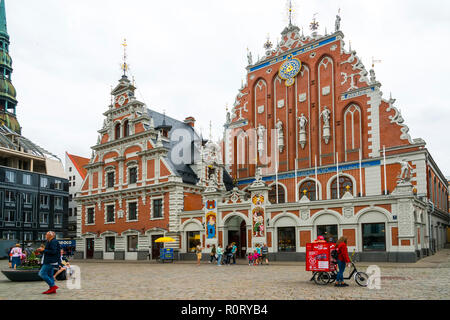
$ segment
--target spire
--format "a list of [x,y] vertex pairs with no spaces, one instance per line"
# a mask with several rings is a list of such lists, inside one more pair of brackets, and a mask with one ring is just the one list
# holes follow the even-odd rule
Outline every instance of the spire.
[[5,35],[8,37],[6,17],[5,2],[5,0],[1,0],[0,7],[0,34]]
[[126,50],[127,46],[126,39],[124,39],[124,43],[123,41],[122,45],[124,48],[123,62],[122,67],[123,73],[123,77],[126,77],[127,75],[128,67],[129,67],[127,63],[127,54]]

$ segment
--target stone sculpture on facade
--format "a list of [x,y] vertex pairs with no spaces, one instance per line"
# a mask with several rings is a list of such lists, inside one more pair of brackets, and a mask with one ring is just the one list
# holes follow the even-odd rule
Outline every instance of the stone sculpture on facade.
[[252,65],[252,59],[253,61],[252,57],[252,53],[247,49],[247,54],[248,64],[251,65]]
[[301,117],[297,118],[299,119],[299,142],[301,146],[302,149],[304,149],[307,141],[306,131],[306,127],[308,123],[308,121],[302,112]]
[[411,178],[411,172],[412,168],[409,164],[406,159],[404,159],[398,162],[401,166],[401,171],[399,176],[398,177],[398,183],[402,183],[402,184],[410,182]]
[[331,136],[330,129],[330,122],[329,124],[330,118],[330,114],[331,114],[327,107],[325,106],[323,111],[321,113],[320,118],[323,119],[323,138],[325,142],[325,144],[328,144]]
[[336,17],[335,26],[335,30],[336,32],[340,30],[340,28],[341,18],[339,14]]
[[282,121],[278,119],[278,121],[276,124],[278,143],[279,152],[282,153],[284,149],[284,140],[283,125]]
[[262,157],[264,153],[264,141],[265,127],[261,125],[259,125],[257,130],[258,140],[258,152],[260,157]]

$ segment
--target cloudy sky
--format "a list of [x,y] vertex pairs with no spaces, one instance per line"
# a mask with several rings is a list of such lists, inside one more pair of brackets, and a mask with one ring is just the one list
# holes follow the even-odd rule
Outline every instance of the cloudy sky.
[[[63,159],[65,151],[90,158],[90,147],[94,145],[110,100],[110,87],[115,86],[121,75],[120,67],[123,51],[121,44],[125,37],[128,43],[128,60],[138,88],[137,97],[151,108],[181,120],[188,116],[194,116],[205,135],[209,135],[209,120],[213,125],[213,137],[220,138],[225,118],[225,105],[232,105],[242,81],[246,75],[246,47],[250,49],[255,57],[264,54],[263,45],[268,34],[274,43],[287,23],[286,0],[178,0],[166,1],[144,0],[13,0],[6,0],[8,28],[12,43],[10,49],[14,64],[13,82],[18,92],[18,116],[25,136]],[[424,138],[433,157],[444,173],[450,175],[450,150],[447,133],[450,108],[448,100],[450,65],[448,58],[450,47],[450,2],[442,0],[387,0],[369,1],[347,0],[295,0],[295,23],[309,32],[308,26],[316,12],[322,33],[333,30],[336,13],[341,8],[342,24],[346,45],[349,41],[369,70],[373,56],[382,61],[375,69],[386,99],[391,91],[409,127],[412,138]]]

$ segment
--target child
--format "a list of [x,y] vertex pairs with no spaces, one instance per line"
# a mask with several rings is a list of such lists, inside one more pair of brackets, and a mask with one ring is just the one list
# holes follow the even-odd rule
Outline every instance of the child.
[[254,257],[252,253],[249,253],[248,256],[249,266],[253,265],[254,263]]
[[254,250],[253,256],[254,262],[253,266],[254,265],[255,266],[259,264],[259,261],[260,255],[259,255],[257,250]]

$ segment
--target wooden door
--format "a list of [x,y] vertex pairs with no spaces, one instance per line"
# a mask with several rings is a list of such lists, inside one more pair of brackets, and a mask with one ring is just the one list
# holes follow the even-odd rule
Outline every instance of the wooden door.
[[94,240],[93,238],[89,238],[87,239],[86,240],[86,259],[92,259],[94,255]]
[[151,245],[152,251],[151,249],[152,254],[151,259],[159,259],[160,255],[160,249],[163,248],[164,244],[155,242],[158,238],[163,237],[163,235],[152,235],[151,238]]

